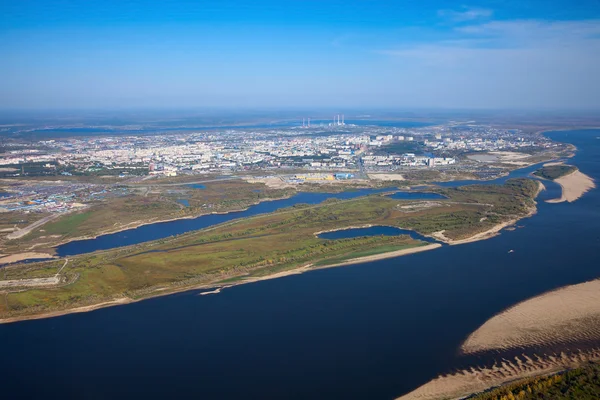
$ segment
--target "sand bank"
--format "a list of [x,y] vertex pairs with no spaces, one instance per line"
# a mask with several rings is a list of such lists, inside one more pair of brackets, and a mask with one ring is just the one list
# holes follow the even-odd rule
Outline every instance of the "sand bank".
[[0,265],[12,263],[28,259],[40,259],[57,258],[53,255],[46,253],[26,252],[24,253],[14,254],[0,258]]
[[398,398],[402,400],[428,400],[457,399],[517,380],[537,376],[547,375],[578,366],[590,361],[596,361],[600,359],[600,348],[587,351],[578,351],[567,354],[563,353],[531,358],[525,355],[509,360],[503,359],[490,367],[474,367],[467,370],[462,370],[452,374],[440,376],[411,392]]
[[515,224],[519,219],[515,219],[502,223],[501,223],[487,230],[473,235],[467,238],[461,239],[453,239],[449,238],[444,235],[444,230],[432,233],[430,236],[434,238],[450,245],[456,245],[469,243],[488,239],[498,235],[501,230],[507,227]]
[[375,261],[384,259],[397,257],[410,254],[431,250],[441,247],[443,245],[437,243],[405,249],[383,253],[367,256],[350,259],[340,263],[328,265],[325,267],[334,267],[355,264]]
[[558,183],[562,188],[562,193],[561,197],[557,199],[547,200],[550,203],[557,203],[566,201],[568,202],[572,202],[583,196],[583,194],[596,187],[593,179],[578,170],[556,179],[554,181]]
[[[500,352],[504,350],[563,346],[567,348],[577,347],[578,343],[591,343],[600,340],[600,279],[551,291],[518,304],[490,319],[468,337],[461,347],[461,351],[468,354],[489,351]],[[585,362],[600,359],[600,349],[589,350],[547,355],[533,359],[523,355],[510,361],[504,359],[492,367],[476,367],[439,377],[400,398],[404,400],[428,400],[448,398],[458,398],[518,379],[548,374],[580,365]]]
[[[337,228],[321,231],[315,232],[314,235],[317,236],[322,235],[320,234],[334,232],[347,230],[354,229],[370,228],[374,226],[373,224],[363,224],[365,225],[349,226],[341,228]],[[377,225],[380,226],[382,225]]]
[[375,180],[386,181],[403,181],[406,179],[400,174],[387,174],[371,173],[373,174],[368,174],[369,179]]
[[460,350],[466,353],[472,353],[489,350],[517,348],[539,345],[549,345],[581,341],[600,340],[600,279],[580,284],[569,286],[546,293],[518,304],[497,315],[486,322],[465,340]]

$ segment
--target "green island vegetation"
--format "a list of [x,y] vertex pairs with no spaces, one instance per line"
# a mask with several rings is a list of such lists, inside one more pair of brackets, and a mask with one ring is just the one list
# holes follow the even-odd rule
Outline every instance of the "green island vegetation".
[[577,170],[577,167],[570,165],[548,165],[550,166],[545,166],[538,170],[534,172],[534,175],[538,176],[545,179],[552,180],[556,179],[569,174]]
[[[71,257],[61,273],[64,282],[54,287],[6,290],[0,305],[0,318],[25,316],[90,305],[121,298],[133,300],[196,287],[209,287],[227,282],[238,282],[307,266],[315,268],[341,263],[349,259],[427,245],[422,241],[414,240],[407,235],[393,236],[375,236],[333,240],[318,238],[317,232],[366,225],[385,225],[414,230],[426,236],[443,229],[445,237],[456,241],[490,229],[500,223],[525,217],[535,210],[535,197],[538,191],[538,183],[528,179],[514,179],[500,186],[473,185],[456,188],[438,188],[433,190],[447,197],[434,202],[393,199],[381,194],[346,200],[330,199],[318,205],[301,204],[271,213],[231,221],[201,230],[141,244]],[[65,260],[3,267],[4,279],[18,279],[53,276]],[[69,226],[90,221],[93,217],[89,216],[60,222]]]
[[528,400],[541,399],[564,400],[594,400],[600,398],[600,365],[596,363],[590,363],[579,368],[570,370],[550,376],[530,378],[516,382],[475,395],[467,398],[473,400]]
[[[82,210],[69,213],[44,225],[19,239],[13,240],[0,239],[0,246],[4,253],[17,253],[33,247],[39,252],[54,253],[53,247],[60,243],[82,237],[91,237],[152,222],[198,216],[215,212],[226,212],[240,210],[262,201],[287,197],[294,194],[295,190],[290,188],[280,189],[269,188],[260,183],[252,184],[242,180],[226,180],[204,184],[205,189],[196,189],[187,185],[165,186],[149,184],[145,186],[138,185],[118,196],[108,196],[102,199],[93,200]],[[23,228],[35,221],[50,215],[37,213],[4,212],[0,214],[0,230],[14,227]],[[177,201],[183,199],[187,200],[189,206],[185,206]]]

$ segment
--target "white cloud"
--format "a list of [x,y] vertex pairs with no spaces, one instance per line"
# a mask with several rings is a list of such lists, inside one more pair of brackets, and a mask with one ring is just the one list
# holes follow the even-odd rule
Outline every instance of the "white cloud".
[[450,10],[446,9],[438,10],[438,16],[444,18],[448,19],[455,22],[460,22],[471,21],[484,18],[488,18],[493,15],[493,11],[489,9],[477,8],[471,8],[465,7],[462,11]]
[[[475,106],[485,104],[491,107],[538,106],[600,107],[600,77],[597,71],[600,64],[600,20],[573,21],[515,20],[511,21],[496,21],[453,29],[453,33],[457,35],[455,39],[403,44],[378,52],[390,56],[406,89],[418,93],[419,84],[445,103],[453,101],[462,106]],[[423,78],[419,82],[416,77]]]

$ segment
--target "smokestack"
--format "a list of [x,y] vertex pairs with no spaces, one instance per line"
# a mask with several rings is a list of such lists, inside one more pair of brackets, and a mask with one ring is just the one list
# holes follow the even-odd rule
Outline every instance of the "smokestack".
[[308,126],[310,129],[310,118],[308,118]]
[[305,126],[305,120],[303,117],[302,125],[303,129]]
[[344,114],[342,114],[342,125],[345,125],[344,118]]

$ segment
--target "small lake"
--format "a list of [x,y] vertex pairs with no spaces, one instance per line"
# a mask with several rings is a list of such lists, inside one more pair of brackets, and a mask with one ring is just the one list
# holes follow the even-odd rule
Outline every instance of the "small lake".
[[318,235],[319,238],[332,240],[371,236],[392,236],[407,235],[416,240],[425,241],[431,243],[441,243],[434,239],[417,233],[413,231],[389,226],[371,226],[373,227],[356,228],[352,228],[322,233]]
[[205,189],[206,187],[205,185],[201,184],[188,184],[184,186],[186,186],[193,189]]
[[186,199],[177,199],[176,202],[186,207],[187,207],[191,206],[189,205],[189,201]]

